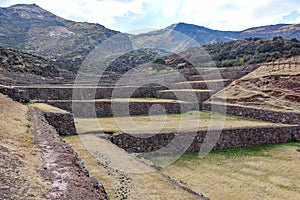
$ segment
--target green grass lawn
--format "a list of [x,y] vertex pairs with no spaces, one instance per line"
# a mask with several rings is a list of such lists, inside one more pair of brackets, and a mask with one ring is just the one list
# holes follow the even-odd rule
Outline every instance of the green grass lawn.
[[234,149],[218,151],[214,151],[210,153],[204,158],[200,158],[198,154],[191,154],[183,155],[181,158],[162,170],[166,174],[176,179],[184,185],[194,190],[203,192],[204,194],[212,199],[285,199],[300,199],[300,153],[296,150],[300,148],[300,143],[289,143],[278,145],[246,148],[242,149]]

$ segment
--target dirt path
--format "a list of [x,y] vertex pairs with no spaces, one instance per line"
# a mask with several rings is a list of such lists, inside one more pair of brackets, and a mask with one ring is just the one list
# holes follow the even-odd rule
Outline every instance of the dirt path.
[[90,171],[91,175],[100,179],[103,183],[110,198],[118,200],[123,199],[146,199],[167,199],[190,199],[188,200],[197,199],[203,199],[198,196],[190,192],[185,190],[168,178],[139,160],[112,144],[107,140],[100,137],[98,135],[89,134],[85,135],[75,136],[64,138],[79,154]]
[[62,141],[57,134],[54,128],[48,124],[39,110],[32,107],[30,110],[33,127],[34,142],[41,151],[44,164],[42,168],[39,171],[45,179],[51,183],[51,187],[50,191],[46,196],[47,199],[65,199],[80,200],[87,199],[91,200],[96,199],[106,199],[106,196],[103,190],[102,184],[95,179],[87,177],[88,173],[82,165],[81,161],[70,146]]

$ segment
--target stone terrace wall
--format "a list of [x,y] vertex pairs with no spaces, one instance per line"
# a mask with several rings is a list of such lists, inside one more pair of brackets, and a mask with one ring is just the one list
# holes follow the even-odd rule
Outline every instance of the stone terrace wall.
[[[224,111],[224,106],[226,106],[226,114],[244,117],[245,118],[250,118],[267,121],[279,123],[290,124],[300,124],[300,113],[294,112],[286,112],[282,111],[268,110],[256,108],[244,107],[235,105],[231,105],[225,104],[227,105],[218,104],[214,104],[214,112],[217,112],[225,114]],[[211,109],[211,104],[207,103],[203,103],[203,109],[206,110],[210,111]]]
[[30,101],[27,95],[23,91],[19,91],[18,89],[6,87],[0,87],[0,93],[1,93],[8,96],[15,101],[22,103],[26,103]]
[[[75,126],[74,121],[73,115],[70,113],[59,113],[43,112],[48,123],[54,127],[60,135],[72,135],[77,134]],[[1,93],[8,96],[14,100],[22,103],[26,103],[30,101],[29,100],[27,96],[23,92],[18,90],[14,88],[0,87],[0,93]]]
[[[166,113],[171,114],[175,114],[188,111],[189,110],[194,110],[196,107],[196,105],[192,103],[188,103],[166,102],[129,102],[129,108],[127,103],[121,102],[114,104],[115,108],[119,108],[118,112],[114,114],[112,110],[112,105],[110,101],[90,102],[83,102],[85,101],[74,104],[77,110],[76,114],[80,116],[76,117],[91,117],[94,108],[95,109],[97,117],[125,116],[126,111],[125,108],[130,109],[130,115],[149,115],[149,110],[152,106],[157,105],[161,105],[151,110],[155,113],[159,114],[161,113],[161,106],[165,108]],[[53,102],[49,101],[48,104],[73,113],[72,106],[72,101],[55,101]]]
[[[158,98],[167,99],[183,100],[186,99],[193,99],[194,96],[194,94],[197,99],[195,99],[195,101],[197,100],[202,106],[202,103],[210,98],[212,94],[209,92],[192,92],[194,91],[189,92],[173,91],[175,92],[169,91],[165,92],[159,91],[157,93]],[[184,99],[180,99],[180,96],[181,97],[185,98]],[[189,94],[190,98],[188,98],[187,94],[188,96]],[[177,98],[178,96],[179,98]]]
[[[229,67],[225,68],[213,68],[217,70],[219,70],[218,71],[223,79],[227,79],[234,80],[238,79],[250,73],[255,70],[260,66],[258,65],[248,65],[246,66]],[[190,72],[188,76],[187,75],[188,80],[192,81],[201,80],[209,80],[214,79],[217,77],[216,73],[218,72],[214,71],[210,72],[204,71],[200,71],[201,74],[199,76],[199,74],[195,69],[193,74],[193,72]]]
[[77,135],[77,133],[74,121],[73,115],[69,113],[56,113],[44,112],[44,116],[48,123],[55,128],[59,135]]
[[[230,129],[225,129],[221,130],[221,134],[216,143],[213,150],[221,150],[235,148],[243,148],[247,147],[269,145],[278,144],[295,141],[300,141],[300,126],[289,126],[287,127],[250,127]],[[180,138],[184,140],[189,133],[164,133],[152,135],[148,135],[149,137],[145,138],[145,134],[141,137],[138,135],[133,136],[125,133],[114,135],[111,138],[112,143],[116,144],[116,145],[130,153],[141,153],[152,152],[160,149],[168,144],[175,136]],[[213,134],[220,133],[220,130],[209,130],[208,133],[205,129],[200,131],[198,131],[193,141],[186,151],[185,153],[192,153],[199,152],[202,144],[207,134]],[[180,148],[174,147],[175,150],[171,152],[162,152],[165,153],[172,154],[181,153],[180,150],[181,148],[180,144],[176,144]]]
[[208,82],[210,81],[204,82],[189,82],[182,84],[177,84],[176,87],[180,89],[185,89],[189,87],[190,85],[193,89],[208,90],[206,89],[213,90],[218,90],[222,89],[227,86],[232,82],[232,80],[228,80],[224,79],[223,81],[215,82]]
[[[73,96],[73,87],[62,87],[56,86],[59,88],[38,88],[32,87],[24,88],[20,88],[0,87],[0,92],[11,97],[13,99],[17,101],[24,100],[40,100],[44,101],[51,100],[72,100]],[[117,98],[126,97],[127,92],[134,90],[134,92],[131,97],[134,98],[138,98],[157,97],[157,91],[167,88],[160,86],[156,86],[154,87],[133,87],[133,89],[129,87],[125,87],[118,91],[123,92]],[[111,98],[113,92],[115,88],[111,87],[100,87],[96,89],[95,97],[96,99]],[[90,88],[86,88],[78,90],[79,95],[78,100],[85,99],[94,99],[92,95],[94,89]]]
[[[56,86],[59,88],[46,88],[48,87],[42,88],[24,88],[16,89],[15,92],[19,91],[23,91],[27,98],[31,100],[73,100],[73,87],[62,87]],[[156,93],[160,90],[165,89],[165,87],[158,86],[154,87],[125,87],[121,88],[118,98],[126,97],[128,91],[134,91],[131,97],[134,98],[157,97]],[[116,91],[114,87],[100,87],[96,89],[95,97],[91,96],[95,92],[93,88],[89,88],[77,89],[78,95],[79,93],[77,100],[86,99],[96,99],[111,98],[114,90]]]

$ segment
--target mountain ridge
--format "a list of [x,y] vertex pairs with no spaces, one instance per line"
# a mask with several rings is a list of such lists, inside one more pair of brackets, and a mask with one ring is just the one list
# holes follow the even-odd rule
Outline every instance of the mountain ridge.
[[85,58],[90,52],[92,50],[104,40],[120,32],[108,29],[99,24],[82,22],[76,22],[62,18],[34,4],[19,4],[5,8],[0,8],[0,45],[5,47],[23,51],[44,57],[48,59],[55,60],[60,64],[65,66],[65,68],[74,71],[78,69]]
[[300,40],[300,24],[284,24],[270,25],[250,28],[242,31],[223,31],[215,30],[202,26],[180,22],[169,26],[165,28],[137,35],[124,34],[114,30],[108,29],[104,26],[96,23],[78,22],[65,19],[54,14],[42,8],[35,4],[17,4],[12,6],[4,8],[0,8],[0,46],[6,47],[36,55],[55,61],[66,69],[76,72],[79,68],[86,57],[95,47],[105,40],[117,34],[123,34],[126,41],[134,43],[135,49],[142,48],[155,48],[179,52],[188,48],[203,45],[227,42],[249,38],[255,38],[257,37],[271,39],[280,36],[286,39],[290,39],[295,38]]
[[174,35],[182,35],[182,37],[189,38],[196,42],[200,45],[205,45],[214,43],[225,42],[229,42],[235,40],[243,40],[247,38],[261,38],[272,39],[275,37],[282,37],[285,39],[294,39],[292,38],[300,39],[300,24],[282,24],[270,25],[255,27],[247,29],[240,31],[222,31],[210,29],[206,27],[197,25],[180,22],[180,23],[173,24],[163,29],[158,30],[134,36],[131,37],[135,42],[141,45],[149,45],[149,43],[157,42],[157,44],[161,40],[174,37]]

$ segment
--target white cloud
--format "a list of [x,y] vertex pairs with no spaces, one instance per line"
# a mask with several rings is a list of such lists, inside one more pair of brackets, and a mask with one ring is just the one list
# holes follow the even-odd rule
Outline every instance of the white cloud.
[[7,6],[20,3],[24,3],[29,4],[34,3],[51,12],[59,16],[69,19],[80,19],[81,21],[85,21],[103,24],[108,27],[113,28],[116,22],[115,17],[120,17],[128,15],[128,13],[139,14],[143,14],[143,4],[150,0],[137,0],[129,1],[107,0],[101,0],[103,1],[95,0],[87,0],[83,1],[79,0],[63,0],[65,1],[57,0],[46,1],[44,0],[9,0],[2,3],[0,1],[0,6]]
[[[109,28],[120,30],[126,30],[144,28],[149,28],[164,27],[176,22],[183,22],[206,26],[210,28],[222,30],[240,30],[255,26],[279,23],[283,22],[284,17],[295,11],[300,11],[300,5],[298,0],[265,0],[261,1],[235,0],[216,0],[212,1],[192,0],[83,0],[53,0],[49,1],[41,0],[5,0],[0,2],[0,6],[7,6],[18,3],[35,3],[59,16],[69,19],[99,23]],[[293,22],[300,22],[300,17]]]
[[221,0],[215,0],[214,3],[203,3],[200,1],[186,0],[184,5],[182,8],[181,13],[184,17],[184,19],[193,23],[209,26],[211,28],[225,30],[240,30],[246,27],[252,26],[255,22],[259,22],[259,19],[252,19],[251,15],[254,11],[262,6],[266,5],[269,1],[262,1],[253,3],[249,1],[235,0],[229,0],[225,1]]
[[169,18],[170,18],[176,15],[178,8],[179,5],[177,1],[171,0],[166,0],[164,1],[165,5],[163,9],[164,17]]

